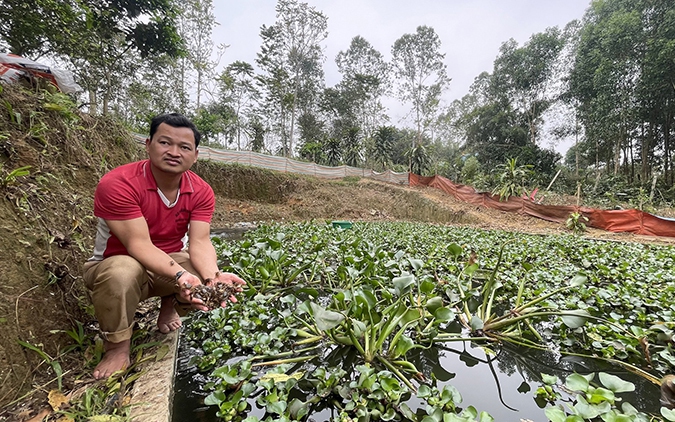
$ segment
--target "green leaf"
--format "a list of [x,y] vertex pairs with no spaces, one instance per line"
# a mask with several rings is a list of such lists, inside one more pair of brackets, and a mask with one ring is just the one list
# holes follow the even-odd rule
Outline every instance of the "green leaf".
[[441,297],[437,296],[428,300],[426,304],[426,309],[433,315],[436,311],[436,310],[442,306],[443,306],[443,301]]
[[424,265],[424,261],[417,259],[410,258],[408,259],[411,265],[414,270],[420,270]]
[[223,391],[215,391],[210,394],[204,399],[204,404],[208,406],[213,406],[211,405],[219,406],[222,401],[223,403],[226,399],[226,397]]
[[282,415],[286,409],[287,405],[288,404],[284,401],[275,401],[277,402],[270,403],[265,406],[266,411],[270,413],[275,414]]
[[459,257],[462,253],[463,249],[458,245],[454,243],[448,245],[447,249],[450,254],[454,257]]
[[403,356],[410,350],[415,346],[415,342],[409,337],[405,335],[401,335],[403,336],[399,337],[394,349],[394,354],[397,356]]
[[[571,329],[575,329],[580,327],[584,325],[587,319],[591,315],[585,310],[579,309],[581,310],[566,311],[566,315],[562,315],[561,318],[564,324]],[[575,315],[569,315],[573,313]]]
[[313,302],[310,303],[310,304],[314,317],[317,327],[321,331],[325,331],[334,328],[338,325],[345,319],[344,315],[337,312],[329,311],[325,309],[319,305]]
[[556,406],[557,407],[550,407],[545,409],[545,414],[549,421],[554,422],[565,422],[566,420],[566,414],[560,407]]
[[418,389],[417,394],[418,399],[419,398],[425,398],[430,396],[432,392],[431,388],[427,385],[422,383]]
[[576,395],[577,403],[573,406],[577,414],[583,418],[589,420],[591,420],[599,416],[601,412],[599,406],[595,405],[589,404],[586,400],[582,395]]
[[396,416],[397,415],[395,410],[392,408],[388,408],[386,412],[380,416],[380,419],[384,421],[387,421],[394,420]]
[[484,326],[484,322],[479,317],[474,315],[471,319],[470,322],[470,326],[473,331],[482,330]]
[[301,420],[309,413],[309,408],[308,404],[302,401],[295,397],[291,402],[289,406],[289,412],[291,417],[295,420]]
[[367,329],[367,325],[361,321],[357,320],[352,320],[352,329],[356,338],[360,338],[363,336]]
[[414,275],[404,275],[406,276],[397,277],[392,280],[392,283],[394,286],[396,294],[400,295],[411,285],[414,283],[415,279]]
[[495,419],[488,413],[484,411],[481,411],[478,421],[481,422],[494,422]]
[[426,280],[420,284],[420,291],[425,294],[429,294],[433,292],[436,286],[436,283],[431,280]]
[[613,404],[615,400],[615,396],[612,391],[604,388],[589,388],[589,391],[587,393],[587,399],[589,403],[594,404],[599,404],[605,402],[609,402],[607,403]]
[[635,391],[635,385],[632,383],[623,380],[617,376],[601,372],[600,371],[599,375],[599,379],[603,386],[616,393],[630,392]]
[[573,391],[577,391],[586,392],[589,386],[589,380],[583,376],[575,373],[571,375],[566,378],[565,386],[569,389]]
[[569,285],[573,287],[577,287],[582,285],[586,283],[587,279],[587,277],[582,275],[578,275],[574,277],[573,277],[569,284]]
[[660,412],[663,417],[668,421],[672,421],[671,422],[675,421],[675,410],[672,410],[665,407],[661,407]]
[[438,320],[442,322],[444,322],[451,321],[455,319],[456,315],[453,310],[449,309],[445,307],[444,307],[437,309],[434,313],[434,317]]
[[402,403],[399,405],[399,409],[405,418],[412,420],[416,419],[416,415],[415,414],[406,403]]
[[541,373],[542,381],[547,385],[555,385],[558,381],[558,377],[554,375],[549,375]]

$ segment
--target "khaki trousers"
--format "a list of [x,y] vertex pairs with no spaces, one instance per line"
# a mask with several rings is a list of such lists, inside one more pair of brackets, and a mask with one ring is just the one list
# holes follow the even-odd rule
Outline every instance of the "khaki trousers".
[[[134,316],[139,303],[151,297],[161,297],[172,296],[180,291],[173,278],[158,276],[144,268],[140,262],[128,255],[115,255],[100,261],[88,261],[83,268],[85,285],[90,292],[90,296],[104,339],[114,344],[132,338]],[[191,263],[187,251],[169,254],[176,263],[176,268],[183,268],[192,274],[196,273]]]

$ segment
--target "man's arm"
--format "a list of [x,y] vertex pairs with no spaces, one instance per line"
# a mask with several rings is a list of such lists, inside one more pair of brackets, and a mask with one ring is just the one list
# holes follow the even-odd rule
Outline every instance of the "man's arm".
[[190,291],[185,286],[190,287],[201,283],[200,279],[194,275],[189,273],[179,265],[173,261],[171,257],[152,243],[148,228],[147,223],[143,217],[127,220],[105,220],[110,230],[120,241],[125,247],[130,256],[136,259],[147,269],[155,274],[173,279],[177,273],[184,271],[178,280],[182,288],[180,294],[184,302],[190,302],[194,308],[206,310],[207,309],[199,299],[191,299]]
[[190,261],[195,269],[204,280],[208,278],[213,279],[219,271],[215,249],[211,241],[210,234],[210,224],[206,222],[202,221],[191,220],[188,232],[188,252],[190,256]]
[[[188,252],[190,256],[190,261],[195,269],[204,280],[211,279],[211,283],[223,283],[232,285],[241,291],[242,286],[246,284],[244,280],[231,273],[221,273],[217,264],[217,256],[210,237],[210,224],[202,221],[191,220],[188,233]],[[236,299],[233,295],[230,299],[234,302]]]

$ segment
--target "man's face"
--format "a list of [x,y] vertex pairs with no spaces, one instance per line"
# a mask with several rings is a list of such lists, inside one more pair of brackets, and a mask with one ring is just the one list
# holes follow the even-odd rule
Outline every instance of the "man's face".
[[196,162],[198,154],[195,145],[195,140],[194,135],[191,129],[186,127],[174,127],[162,122],[158,127],[152,139],[146,140],[146,150],[153,166],[160,171],[173,174],[181,174],[189,169]]

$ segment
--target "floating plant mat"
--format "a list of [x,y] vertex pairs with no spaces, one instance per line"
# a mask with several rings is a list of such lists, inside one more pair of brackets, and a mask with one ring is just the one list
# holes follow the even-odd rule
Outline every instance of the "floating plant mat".
[[[432,348],[424,351],[412,361],[424,361],[419,367],[425,367],[439,378],[439,384],[451,384],[461,391],[463,401],[460,407],[472,406],[487,412],[498,421],[525,419],[535,421],[545,420],[544,404],[535,398],[535,391],[542,386],[540,370],[563,379],[575,372],[603,372],[611,373],[636,384],[636,391],[620,395],[623,400],[646,412],[659,413],[659,392],[656,386],[636,375],[598,360],[559,359],[553,354],[534,350],[502,350],[492,361],[492,368],[487,362],[488,358],[481,349],[467,347],[466,351]],[[205,422],[215,422],[221,420],[217,415],[218,407],[204,405],[204,398],[209,394],[203,388],[207,378],[196,370],[189,362],[196,351],[182,345],[179,352],[172,414],[175,422],[193,420]],[[262,420],[265,412],[252,399],[249,413]],[[315,422],[331,420],[330,412],[324,410],[310,415]]]
[[[193,315],[186,323],[181,342],[184,355],[179,366],[179,382],[175,413],[188,409],[185,396],[199,407],[199,390],[219,420],[269,421],[334,420],[407,420],[427,422],[453,420],[563,420],[574,413],[578,420],[648,420],[646,413],[658,414],[658,378],[667,372],[673,357],[668,346],[672,334],[673,250],[663,247],[590,241],[573,236],[537,236],[407,223],[358,223],[352,231],[338,230],[326,224],[304,224],[261,227],[237,243],[214,239],[224,270],[236,272],[248,282],[248,290],[227,308]],[[185,389],[198,392],[181,396]]]

